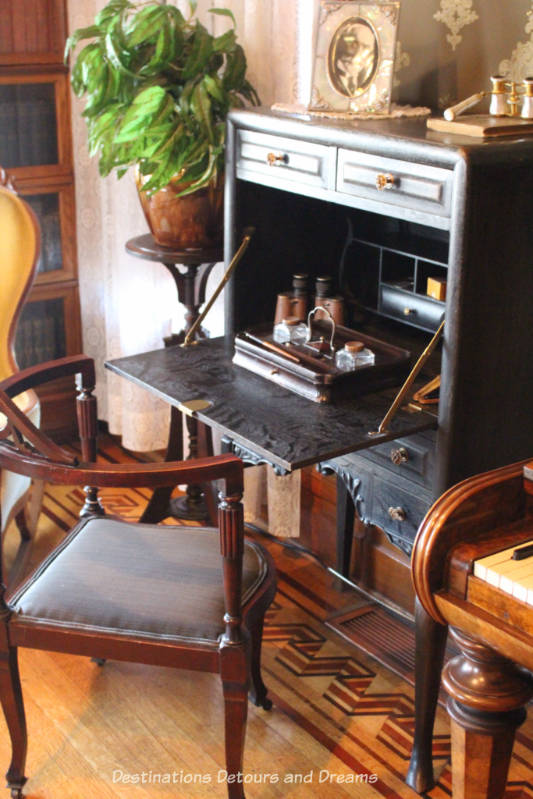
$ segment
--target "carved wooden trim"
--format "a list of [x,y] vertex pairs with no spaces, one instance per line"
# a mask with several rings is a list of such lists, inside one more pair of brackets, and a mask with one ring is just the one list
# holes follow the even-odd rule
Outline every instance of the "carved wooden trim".
[[365,487],[368,491],[368,485],[365,485],[363,479],[352,466],[346,463],[341,455],[341,457],[317,464],[317,470],[322,474],[327,475],[332,473],[342,480],[353,503],[357,516],[362,523],[368,526],[373,522],[366,514],[364,508],[366,502],[364,494]]
[[241,502],[242,492],[229,495],[219,494],[219,524],[221,553],[223,558],[224,592],[225,616],[224,614],[225,631],[221,641],[223,645],[238,645],[242,644],[241,619],[242,571],[244,540],[244,520],[243,507]]
[[514,663],[483,644],[455,628],[451,628],[450,633],[461,650],[461,654],[448,662],[443,671],[443,685],[452,698],[456,702],[475,711],[481,711],[485,713],[509,713],[523,707],[533,695],[533,680],[527,677]]
[[76,400],[76,405],[78,428],[82,451],[82,457],[85,462],[96,462],[97,440],[97,402],[96,397],[91,394],[95,386],[81,388]]
[[87,516],[96,515],[101,516],[105,515],[105,510],[100,501],[98,494],[98,488],[94,486],[85,486],[84,489],[85,497],[84,504],[79,514],[82,519]]
[[505,493],[508,500],[514,489],[512,484],[515,479],[517,494],[521,493],[523,461],[470,478],[451,488],[439,498],[422,521],[413,547],[412,560],[412,576],[416,594],[427,613],[440,624],[447,623],[437,607],[433,594],[440,588],[445,577],[443,564],[448,553],[454,544],[467,539],[468,531],[477,534],[505,521],[503,513],[513,514],[514,503],[500,501]]
[[223,436],[221,442],[225,452],[230,452],[238,457],[247,465],[269,465],[277,476],[285,476],[290,472],[277,464],[273,463],[270,459],[251,450],[227,436]]
[[221,553],[224,558],[235,559],[242,557],[243,549],[243,530],[244,520],[242,503],[240,501],[243,495],[239,494],[232,496],[224,496],[222,493],[219,497],[219,522]]
[[495,652],[485,645],[455,629],[451,632],[462,653],[446,665],[443,674],[443,683],[449,694],[447,707],[451,720],[452,758],[452,783],[453,797],[488,797],[500,799],[504,796],[516,729],[522,724],[526,717],[525,705],[533,694],[533,679],[509,660]]

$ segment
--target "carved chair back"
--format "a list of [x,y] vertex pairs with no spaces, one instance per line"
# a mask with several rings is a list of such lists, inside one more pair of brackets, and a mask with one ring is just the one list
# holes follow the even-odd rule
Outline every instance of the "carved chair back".
[[[0,380],[18,372],[14,348],[15,331],[22,309],[32,285],[36,273],[40,249],[40,228],[32,208],[17,194],[4,170],[0,166],[0,270],[2,290],[0,294]],[[0,525],[0,531],[4,530],[13,515],[21,520],[19,526],[24,525],[22,517],[17,516],[23,507],[30,485],[30,480],[4,472],[0,477],[0,505],[3,521]],[[16,399],[19,407],[38,427],[40,421],[40,403],[34,391],[26,391]],[[34,518],[39,514],[40,498],[36,490],[36,502],[33,511]],[[28,532],[21,528],[22,533]]]

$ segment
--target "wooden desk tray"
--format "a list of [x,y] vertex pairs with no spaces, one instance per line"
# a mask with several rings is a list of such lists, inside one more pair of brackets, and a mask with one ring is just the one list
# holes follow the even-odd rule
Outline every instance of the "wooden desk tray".
[[[236,335],[233,362],[306,398],[316,402],[328,402],[343,397],[352,397],[402,383],[408,372],[410,361],[410,352],[355,330],[340,326],[336,327],[334,349],[343,348],[345,341],[356,340],[361,341],[375,353],[375,364],[362,366],[348,372],[341,371],[335,367],[334,359],[319,353],[315,354],[307,345],[280,345],[273,341],[271,325],[264,325]],[[313,326],[313,334],[324,335],[325,340],[329,341],[329,325],[317,321]],[[299,360],[296,361],[270,350],[265,344],[273,344]]]

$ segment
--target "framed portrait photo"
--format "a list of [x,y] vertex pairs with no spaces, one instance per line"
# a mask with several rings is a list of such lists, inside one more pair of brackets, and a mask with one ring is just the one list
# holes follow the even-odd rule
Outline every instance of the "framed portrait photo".
[[397,30],[400,6],[399,0],[388,2],[368,2],[364,0],[320,0],[318,16],[316,44],[314,58],[310,110],[317,111],[388,113],[390,104]]

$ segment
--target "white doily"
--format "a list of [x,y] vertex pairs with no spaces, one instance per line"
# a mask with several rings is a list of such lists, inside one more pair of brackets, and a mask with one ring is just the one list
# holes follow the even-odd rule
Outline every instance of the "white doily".
[[381,119],[407,117],[424,117],[431,114],[431,109],[420,106],[398,105],[392,103],[390,112],[386,113],[366,112],[342,112],[331,110],[310,110],[306,105],[298,104],[275,103],[270,107],[275,111],[286,113],[320,117],[344,120],[357,119]]

